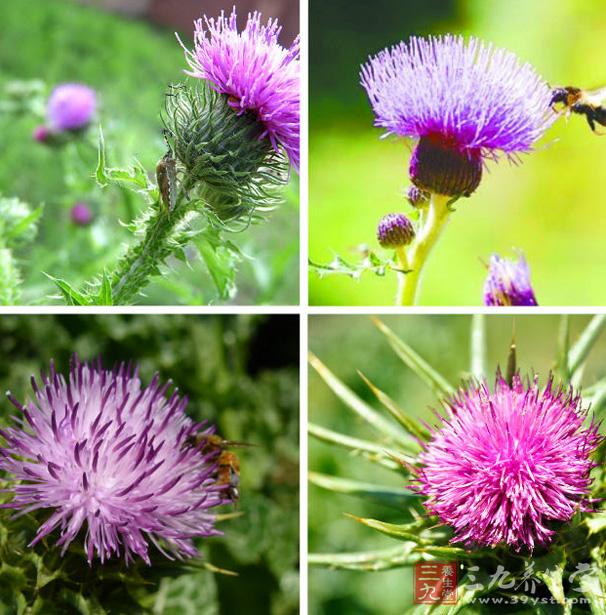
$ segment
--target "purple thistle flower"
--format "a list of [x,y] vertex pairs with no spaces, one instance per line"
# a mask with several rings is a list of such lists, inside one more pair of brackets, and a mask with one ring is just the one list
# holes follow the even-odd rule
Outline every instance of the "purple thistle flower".
[[281,144],[295,169],[299,167],[300,100],[299,81],[299,61],[300,45],[298,36],[288,50],[277,42],[281,29],[276,20],[269,20],[266,25],[261,25],[261,14],[257,12],[248,15],[246,26],[242,32],[238,33],[235,7],[228,19],[223,11],[217,20],[206,18],[195,21],[195,48],[190,52],[182,43],[191,71],[186,73],[191,76],[208,80],[217,91],[227,95],[231,106],[240,113],[252,112],[265,129],[260,138],[268,137],[276,151]]
[[19,426],[0,431],[8,446],[0,450],[0,468],[14,475],[14,499],[3,507],[16,509],[20,515],[39,509],[53,509],[52,514],[39,528],[31,547],[58,527],[63,554],[82,529],[86,556],[91,564],[95,551],[102,562],[123,552],[127,563],[137,554],[149,565],[148,541],[171,559],[198,555],[191,538],[217,535],[210,509],[227,502],[226,485],[218,485],[216,453],[203,454],[192,442],[192,436],[213,433],[214,429],[193,422],[184,413],[188,398],[179,398],[176,388],[168,398],[170,381],[162,385],[157,373],[147,388],[142,388],[137,369],[123,363],[108,371],[102,368],[100,360],[94,365],[80,362],[74,355],[68,379],[56,373],[52,361],[48,375],[42,374],[40,387],[32,376],[34,399],[22,406],[9,392],[9,399],[24,415],[16,420]]
[[32,134],[32,138],[36,141],[40,143],[46,143],[51,138],[52,134],[50,130],[44,125],[38,125],[34,130]]
[[78,226],[87,226],[92,222],[94,217],[93,213],[88,204],[83,202],[76,203],[71,209],[70,214],[72,222]]
[[47,117],[52,128],[58,132],[82,129],[89,124],[96,110],[96,95],[94,90],[85,85],[76,83],[65,83],[57,86],[50,95],[47,105]]
[[552,378],[544,389],[540,389],[537,381],[524,383],[516,373],[510,386],[498,372],[494,392],[490,392],[486,383],[471,384],[446,402],[446,416],[420,454],[416,489],[428,498],[424,505],[455,531],[452,542],[491,547],[504,543],[518,551],[523,547],[533,550],[536,545],[548,545],[554,534],[551,522],[568,522],[578,510],[589,511],[588,496],[591,484],[590,471],[595,465],[589,457],[602,440],[595,422],[584,428],[586,413],[581,407],[581,397],[571,389],[554,388]]
[[530,281],[530,269],[524,257],[520,252],[517,261],[502,258],[496,254],[491,255],[489,266],[489,272],[484,285],[484,305],[489,306],[538,306]]
[[467,42],[460,36],[447,35],[425,39],[414,37],[370,58],[361,71],[361,83],[366,90],[376,117],[375,125],[386,129],[387,133],[419,139],[419,143],[413,154],[410,167],[411,179],[421,189],[443,194],[468,196],[478,187],[481,177],[483,159],[496,157],[499,151],[515,159],[517,153],[528,152],[558,116],[550,109],[551,91],[547,84],[529,64],[521,64],[515,54],[470,37]]

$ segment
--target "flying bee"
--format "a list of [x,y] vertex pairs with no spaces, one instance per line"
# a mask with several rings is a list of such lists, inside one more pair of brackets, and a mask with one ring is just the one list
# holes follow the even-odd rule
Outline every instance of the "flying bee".
[[156,177],[162,203],[170,213],[176,205],[177,194],[176,161],[172,154],[170,148],[165,155],[158,162],[156,168]]
[[221,436],[214,434],[199,434],[191,436],[188,440],[188,444],[197,447],[203,455],[212,454],[217,454],[218,474],[218,479],[217,483],[221,485],[229,485],[228,494],[233,503],[237,503],[239,496],[240,472],[240,460],[236,454],[226,449],[231,448],[237,448],[255,446],[247,443],[224,440]]
[[596,123],[606,127],[606,86],[595,90],[585,90],[572,86],[558,87],[553,89],[550,105],[553,107],[557,104],[563,104],[567,114],[573,113],[584,115],[593,132],[597,135],[602,135],[606,133],[596,131]]

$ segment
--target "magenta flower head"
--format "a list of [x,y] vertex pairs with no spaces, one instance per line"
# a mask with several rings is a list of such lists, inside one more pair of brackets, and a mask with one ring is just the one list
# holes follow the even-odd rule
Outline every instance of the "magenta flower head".
[[52,135],[51,131],[44,125],[38,125],[34,130],[32,134],[32,138],[36,141],[40,143],[47,143]]
[[87,226],[93,221],[94,217],[93,213],[91,209],[88,204],[83,202],[79,202],[74,205],[71,209],[70,214],[71,219],[74,224],[78,226]]
[[185,49],[187,61],[192,70],[186,74],[209,81],[215,90],[228,96],[230,105],[240,114],[251,112],[263,128],[259,138],[268,138],[276,151],[281,145],[295,168],[299,167],[300,100],[299,81],[299,61],[300,45],[298,36],[288,50],[277,42],[281,29],[276,20],[270,20],[262,26],[260,13],[249,14],[244,30],[238,33],[235,7],[229,17],[222,12],[217,20],[206,18],[195,21],[195,47],[193,51]]
[[490,259],[489,270],[484,286],[484,305],[489,306],[538,306],[530,280],[530,269],[524,257],[520,252],[517,261],[501,258],[498,254],[493,254]]
[[528,152],[558,116],[550,109],[551,90],[529,64],[522,64],[513,53],[482,42],[472,37],[466,42],[463,37],[448,35],[425,39],[414,37],[371,58],[361,69],[361,82],[367,93],[376,117],[375,125],[386,129],[387,133],[419,139],[409,164],[411,180],[422,190],[452,196],[469,196],[480,184],[484,158],[496,158],[500,152],[514,159],[518,153]]
[[554,534],[552,523],[569,521],[578,510],[589,510],[590,470],[595,466],[590,457],[601,441],[595,422],[584,428],[586,413],[581,407],[581,398],[574,391],[555,388],[551,379],[544,389],[539,388],[536,377],[532,384],[515,375],[510,386],[498,372],[494,392],[490,392],[486,384],[471,384],[446,402],[446,414],[419,456],[420,467],[416,479],[418,491],[427,497],[426,508],[454,530],[452,542],[491,547],[504,543],[518,551],[524,546],[531,551],[536,545],[548,545]]
[[65,83],[57,86],[50,95],[47,105],[47,115],[49,123],[52,129],[58,132],[79,130],[88,126],[96,110],[97,103],[95,91],[86,85],[75,83]]
[[30,547],[58,528],[63,554],[81,531],[88,562],[92,562],[95,551],[101,562],[123,553],[127,564],[136,554],[149,564],[149,542],[170,559],[197,556],[192,538],[216,535],[211,509],[227,502],[226,485],[218,485],[216,452],[204,453],[195,436],[213,432],[189,419],[184,412],[188,398],[180,398],[175,390],[168,396],[169,382],[162,385],[157,374],[146,388],[142,386],[137,370],[122,363],[109,372],[99,364],[84,364],[74,357],[68,379],[56,373],[52,362],[48,376],[43,374],[40,386],[32,376],[33,399],[22,406],[9,392],[9,399],[23,414],[16,419],[18,426],[0,432],[8,445],[0,450],[0,468],[14,475],[13,500],[4,506],[23,514],[39,509],[50,510],[51,514],[39,528]]

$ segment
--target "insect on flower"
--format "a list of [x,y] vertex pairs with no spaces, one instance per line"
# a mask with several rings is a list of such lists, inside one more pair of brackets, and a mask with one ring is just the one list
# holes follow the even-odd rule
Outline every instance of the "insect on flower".
[[550,105],[553,107],[559,103],[563,104],[568,117],[572,113],[584,115],[591,129],[596,135],[603,136],[606,132],[596,130],[596,123],[606,127],[606,86],[593,90],[586,90],[573,86],[567,86],[565,87],[558,87],[553,89]]
[[156,168],[156,177],[159,190],[161,203],[164,205],[168,212],[172,211],[176,205],[177,193],[176,166],[176,161],[172,154],[170,148],[163,157],[158,162]]
[[237,447],[248,447],[254,445],[246,443],[226,440],[216,434],[202,433],[194,435],[189,438],[189,444],[197,447],[203,455],[216,455],[218,467],[218,479],[217,483],[220,485],[230,485],[227,494],[234,504],[239,500],[240,468],[240,461],[237,455],[226,449]]

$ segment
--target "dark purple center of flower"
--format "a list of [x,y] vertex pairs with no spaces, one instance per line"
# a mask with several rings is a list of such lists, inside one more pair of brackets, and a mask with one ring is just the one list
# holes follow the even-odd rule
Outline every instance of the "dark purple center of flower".
[[411,180],[419,189],[429,192],[456,197],[463,196],[469,196],[476,190],[480,183],[482,175],[482,158],[480,149],[468,149],[462,150],[453,140],[441,135],[429,135],[421,138],[414,150],[410,162],[409,172]]

